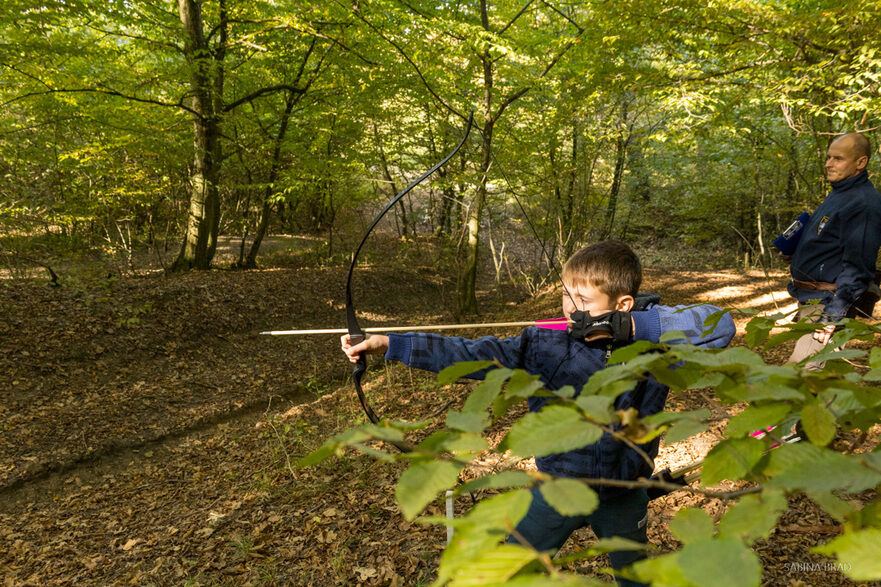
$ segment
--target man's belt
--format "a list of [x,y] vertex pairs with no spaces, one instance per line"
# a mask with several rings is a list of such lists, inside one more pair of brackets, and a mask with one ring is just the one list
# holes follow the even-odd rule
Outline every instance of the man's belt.
[[794,279],[792,281],[796,288],[808,290],[831,291],[836,291],[837,287],[835,283],[812,281],[805,281]]

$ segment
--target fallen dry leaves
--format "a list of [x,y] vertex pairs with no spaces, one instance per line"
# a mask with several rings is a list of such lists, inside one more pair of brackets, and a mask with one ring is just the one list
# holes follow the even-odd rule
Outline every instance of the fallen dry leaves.
[[[206,272],[166,278],[154,276],[54,289],[19,283],[2,289],[4,311],[0,325],[0,387],[9,391],[0,397],[0,564],[5,585],[138,584],[414,585],[431,582],[445,539],[445,529],[403,521],[394,502],[394,483],[403,466],[382,464],[350,453],[312,469],[296,470],[291,464],[332,435],[363,419],[350,387],[343,383],[348,371],[335,339],[264,338],[256,334],[262,329],[343,325],[340,297],[343,269],[294,266],[251,272]],[[360,304],[372,321],[449,320],[450,309],[439,306],[438,288],[450,290],[429,267],[374,267],[359,273]],[[760,273],[648,270],[644,289],[662,292],[667,304],[709,301],[725,306],[750,305],[772,309],[771,291],[784,303],[781,274],[768,283]],[[806,498],[796,498],[770,539],[758,543],[768,585],[816,585],[816,575],[788,572],[788,563],[824,560],[808,549],[829,539],[834,522]],[[366,381],[378,413],[416,421],[464,400],[469,389],[459,384],[437,391],[430,376],[374,361]],[[666,525],[678,508],[698,505],[717,518],[727,506],[723,502],[680,493],[652,502],[649,538],[661,553],[679,547]],[[676,467],[703,456],[715,442],[720,426],[687,442],[663,447],[659,465]],[[558,316],[557,294],[504,309],[502,319]],[[721,408],[705,393],[671,396],[670,409]],[[603,558],[571,564],[573,569],[602,578]],[[513,466],[528,467],[531,463],[483,462],[473,472]],[[588,545],[593,534],[583,529],[570,540],[569,549]],[[839,573],[826,571],[821,578],[824,585],[851,584]],[[500,440],[509,419],[494,426],[490,436]],[[767,359],[783,362],[786,350],[775,350]],[[459,514],[471,505],[464,498],[456,503]]]

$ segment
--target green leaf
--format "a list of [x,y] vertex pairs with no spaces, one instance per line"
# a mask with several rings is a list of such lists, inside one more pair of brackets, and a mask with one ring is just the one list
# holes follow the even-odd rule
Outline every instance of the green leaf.
[[668,411],[663,411],[641,419],[642,422],[648,425],[655,426],[659,426],[670,423],[674,423],[683,420],[702,421],[710,416],[710,411],[704,407],[699,409],[680,412]]
[[438,383],[443,385],[451,383],[462,377],[465,377],[482,370],[487,369],[495,364],[491,361],[468,361],[464,362],[460,362],[445,368],[438,373],[437,378]]
[[420,442],[418,446],[421,451],[435,453],[440,453],[444,448],[445,443],[458,434],[447,430],[438,430]]
[[504,395],[498,395],[493,402],[493,416],[496,420],[506,414],[511,407],[524,401],[520,398],[514,397],[508,397]]
[[742,412],[729,421],[725,430],[725,434],[730,437],[743,437],[760,430],[764,431],[769,427],[777,424],[791,412],[791,405],[784,403],[773,403],[757,406],[749,406]]
[[700,540],[713,538],[714,530],[714,523],[708,514],[701,509],[697,508],[684,508],[677,511],[676,515],[670,523],[670,530],[677,539],[685,544]]
[[488,416],[482,413],[464,413],[451,410],[446,414],[446,426],[451,429],[480,434],[488,423]]
[[[856,511],[849,515],[850,520],[856,529],[864,526],[881,527],[881,502],[877,501],[872,501],[860,510]],[[824,509],[827,509],[824,504]]]
[[[386,425],[365,424],[361,426],[361,430],[373,438],[386,441],[399,441],[404,439],[404,435],[402,431],[396,428]],[[351,440],[347,443],[351,444]]]
[[767,490],[759,495],[746,495],[728,509],[721,521],[719,527],[719,538],[731,538],[745,541],[750,544],[761,538],[767,538],[780,516],[787,508],[787,500],[781,491]]
[[652,370],[652,373],[659,382],[675,390],[681,390],[689,388],[689,382],[684,375],[686,371],[685,369],[663,368]]
[[609,424],[613,421],[614,407],[614,398],[603,396],[591,395],[593,396],[580,396],[575,399],[575,403],[589,416],[596,421],[602,424]]
[[861,462],[862,458],[868,458],[870,455],[845,455],[807,443],[802,442],[794,444],[786,444],[770,452],[769,463],[764,472],[774,477],[767,485],[788,490],[819,491],[829,491],[840,489],[856,492],[871,488],[881,482],[881,474],[864,466]]
[[396,489],[396,497],[404,517],[408,520],[413,520],[441,491],[451,488],[458,480],[458,475],[464,466],[448,461],[427,461],[413,464],[400,476]]
[[478,532],[491,532],[502,537],[517,525],[527,513],[532,500],[532,492],[527,489],[518,489],[480,500],[465,516],[444,521],[455,527],[457,533]]
[[715,387],[721,384],[724,380],[726,376],[722,373],[705,372],[702,376],[689,384],[688,389],[694,390],[695,389],[700,389],[710,387]]
[[533,550],[514,544],[502,544],[489,549],[484,550],[472,560],[458,568],[452,577],[450,587],[467,587],[503,584],[521,569],[538,557],[538,553]]
[[750,348],[755,348],[762,344],[768,337],[771,330],[774,326],[774,321],[768,319],[763,317],[757,317],[750,320],[745,327],[746,333],[745,342]]
[[328,440],[318,449],[298,460],[296,464],[297,468],[303,468],[317,464],[327,459],[340,451],[342,446],[348,445],[353,446],[370,439],[372,436],[359,428],[347,430],[339,434]]
[[730,539],[696,541],[685,545],[680,553],[679,562],[684,577],[689,581],[698,585],[718,587],[741,587],[758,586],[761,582],[761,565],[755,553],[738,540]]
[[870,352],[869,359],[869,366],[873,369],[881,369],[881,347],[873,346]]
[[375,459],[389,463],[396,462],[396,457],[392,454],[365,444],[356,443],[351,445],[354,448],[360,452]]
[[[445,585],[457,571],[478,558],[482,552],[496,546],[505,535],[489,531],[474,531],[466,532],[457,530],[454,534],[453,539],[447,546],[442,555],[437,578],[435,585]],[[444,523],[444,519],[440,518],[437,523]]]
[[881,529],[875,528],[869,528],[853,532],[849,532],[837,537],[828,543],[811,549],[815,552],[829,556],[836,556],[840,563],[841,571],[855,581],[871,581],[881,579]]
[[573,409],[561,406],[548,406],[538,412],[529,413],[514,424],[502,443],[502,450],[511,450],[513,454],[523,457],[535,456],[540,457],[576,449],[595,443],[602,435],[602,430],[596,425],[586,421]]
[[540,486],[540,492],[549,505],[562,515],[567,516],[588,515],[596,509],[599,503],[598,497],[595,491],[582,482],[567,478],[559,478],[545,483]]
[[659,338],[660,343],[675,344],[688,343],[688,338],[685,333],[679,330],[672,330],[663,332]]
[[611,537],[598,540],[592,543],[589,547],[566,556],[557,557],[556,559],[561,565],[565,563],[595,556],[599,554],[607,553],[620,550],[641,551],[651,549],[650,545],[619,537]]
[[726,315],[730,313],[729,310],[722,309],[709,315],[704,322],[704,330],[701,336],[706,336],[713,333],[718,326],[721,319]]
[[[874,368],[869,371],[862,376],[865,381],[872,381],[872,382],[881,380],[881,368]],[[879,347],[874,347],[873,351],[877,349]]]
[[443,450],[456,454],[465,453],[476,453],[488,449],[488,444],[487,440],[477,433],[461,432],[457,432],[452,434],[443,441],[439,448]]
[[[613,365],[594,373],[582,389],[582,395],[601,395],[615,397],[634,388],[638,380],[638,374],[632,370],[638,363],[642,364],[648,355],[643,355],[624,365]],[[644,372],[644,369],[638,373]]]
[[506,396],[520,398],[524,399],[532,396],[537,391],[543,387],[543,383],[539,379],[539,375],[532,375],[525,371],[519,369],[514,371],[513,375],[509,380],[505,392]]
[[852,504],[842,499],[827,491],[811,491],[806,493],[808,497],[818,504],[838,522],[843,522],[850,516],[858,511]]
[[850,360],[860,358],[866,355],[865,351],[854,349],[839,350],[838,347],[829,344],[822,351],[805,359],[801,362],[822,362],[836,360],[846,359]]
[[802,409],[801,416],[802,425],[810,441],[814,444],[820,446],[825,446],[833,440],[837,432],[837,424],[835,416],[820,402],[816,401],[804,405]]
[[649,583],[654,587],[706,587],[702,585],[697,585],[686,579],[680,565],[680,558],[681,552],[672,553],[636,562],[629,571],[624,571],[622,575],[631,579]]
[[520,471],[504,471],[499,473],[483,476],[468,482],[455,491],[459,495],[471,492],[489,489],[506,489],[514,487],[526,487],[532,483],[532,479],[526,472]]
[[305,468],[322,462],[335,454],[339,446],[337,442],[331,440],[326,442],[318,449],[296,461],[296,468]]
[[688,419],[677,421],[666,433],[664,439],[666,443],[670,444],[682,441],[687,439],[706,430],[707,426],[705,423]]
[[701,365],[705,367],[735,373],[742,373],[746,367],[761,371],[766,366],[760,355],[742,346],[733,347],[722,350],[710,350],[694,346],[681,345],[674,348],[674,353],[690,363]]
[[660,348],[664,348],[663,345],[656,344],[649,341],[641,340],[633,343],[624,347],[619,348],[613,351],[608,361],[610,365],[629,362],[638,356],[650,350]]
[[574,387],[570,385],[566,385],[558,389],[553,390],[553,395],[561,398],[570,399],[574,398],[576,394],[576,391]]
[[724,440],[711,449],[704,461],[702,472],[702,480],[705,485],[714,485],[724,480],[737,480],[746,478],[751,470],[761,458],[764,450],[764,443],[751,438],[743,439],[728,439]]
[[498,368],[488,371],[484,380],[479,383],[472,391],[466,400],[462,410],[465,413],[483,413],[490,407],[495,399],[499,394],[505,381],[513,374],[513,370],[504,368]]
[[768,350],[774,347],[794,339],[799,338],[808,332],[812,332],[813,331],[794,327],[790,327],[785,330],[774,335],[767,339],[764,345],[764,350]]
[[534,573],[526,575],[521,574],[508,580],[503,584],[507,587],[609,587],[609,583],[588,577],[573,575],[562,573],[558,573],[553,577],[543,573],[539,574]]
[[756,402],[760,401],[805,400],[805,394],[797,389],[768,380],[753,384],[739,384],[728,387],[721,387],[717,388],[717,393],[726,400],[733,402]]

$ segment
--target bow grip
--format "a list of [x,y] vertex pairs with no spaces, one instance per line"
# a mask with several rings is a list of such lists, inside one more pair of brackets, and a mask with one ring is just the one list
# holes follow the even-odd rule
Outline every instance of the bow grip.
[[[367,371],[366,353],[362,352],[359,358],[353,368],[353,379],[359,383],[363,375]],[[366,335],[362,332],[349,334],[349,341],[353,346],[362,342],[366,339]]]

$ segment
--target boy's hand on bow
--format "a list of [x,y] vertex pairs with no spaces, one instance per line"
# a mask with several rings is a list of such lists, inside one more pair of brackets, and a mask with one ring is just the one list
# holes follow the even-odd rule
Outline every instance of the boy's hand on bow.
[[570,334],[573,338],[590,341],[606,338],[611,338],[616,342],[630,342],[634,328],[633,321],[630,313],[622,311],[612,311],[594,316],[588,311],[576,311],[571,314]]
[[356,344],[352,344],[350,335],[346,334],[341,337],[341,343],[342,349],[352,363],[356,363],[360,359],[361,353],[372,354],[384,354],[388,348],[389,344],[388,336],[384,335],[366,334],[364,339]]

